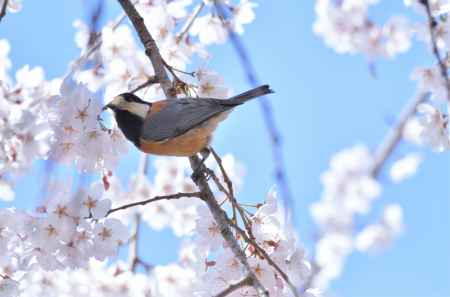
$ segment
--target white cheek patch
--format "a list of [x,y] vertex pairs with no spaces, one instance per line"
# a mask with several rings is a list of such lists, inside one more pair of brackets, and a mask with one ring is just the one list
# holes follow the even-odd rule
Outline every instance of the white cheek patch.
[[127,102],[121,106],[118,107],[121,109],[126,110],[144,119],[147,115],[149,107],[148,105],[135,102]]

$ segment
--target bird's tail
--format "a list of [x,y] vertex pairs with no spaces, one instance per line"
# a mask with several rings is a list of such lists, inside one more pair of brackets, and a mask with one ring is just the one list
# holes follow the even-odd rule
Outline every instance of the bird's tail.
[[255,98],[261,96],[272,93],[274,93],[270,88],[268,85],[263,85],[245,92],[235,96],[231,97],[227,102],[231,104],[236,105],[242,104],[247,101]]

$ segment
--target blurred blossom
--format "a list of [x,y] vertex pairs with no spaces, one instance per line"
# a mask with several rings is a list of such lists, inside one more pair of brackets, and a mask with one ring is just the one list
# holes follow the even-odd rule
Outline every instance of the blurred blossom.
[[315,9],[317,18],[314,24],[314,32],[321,37],[322,37],[327,45],[342,54],[350,54],[361,53],[372,60],[376,58],[383,57],[393,58],[397,55],[408,51],[411,46],[412,31],[411,26],[406,18],[398,16],[393,16],[383,25],[378,25],[369,18],[369,7],[378,3],[378,1],[366,0],[362,1],[344,0],[340,1],[330,0],[317,0]]
[[361,251],[376,251],[388,247],[392,242],[403,230],[403,212],[401,206],[394,204],[385,207],[382,218],[379,223],[373,224],[366,227],[356,236],[356,248]]
[[442,152],[450,149],[450,137],[448,127],[448,116],[444,114],[438,109],[432,105],[427,103],[422,103],[417,108],[418,115],[407,122],[403,132],[406,139],[420,145],[426,146],[432,149],[433,151]]
[[370,211],[373,202],[381,193],[381,186],[371,175],[371,169],[373,157],[368,148],[362,145],[358,145],[339,152],[332,157],[329,168],[321,177],[324,188],[321,200],[312,204],[310,211],[319,228],[320,233],[316,248],[315,258],[319,271],[314,280],[314,285],[320,288],[327,288],[330,281],[338,277],[341,273],[347,258],[353,250],[354,245],[353,241],[354,223],[356,216],[366,214]]
[[8,11],[14,13],[19,12],[22,8],[22,0],[0,0],[0,7],[3,7],[5,1],[8,1],[7,6]]
[[417,153],[411,153],[403,158],[398,160],[394,163],[390,169],[390,176],[392,181],[396,183],[402,182],[404,180],[414,175],[422,161],[422,156]]

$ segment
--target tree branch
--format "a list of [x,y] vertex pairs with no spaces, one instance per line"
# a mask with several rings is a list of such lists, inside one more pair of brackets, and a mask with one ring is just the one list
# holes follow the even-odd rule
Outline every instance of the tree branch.
[[210,188],[205,174],[207,171],[206,167],[202,165],[198,156],[191,156],[190,160],[192,168],[199,168],[202,173],[198,179],[192,179],[200,189],[203,195],[203,200],[207,205],[213,217],[220,229],[221,234],[234,255],[243,266],[245,272],[251,279],[253,285],[259,297],[267,297],[269,296],[267,291],[260,282],[251,268],[247,260],[247,258],[244,252],[239,245],[230,228],[233,225],[225,212],[220,206],[213,194]]
[[415,113],[418,105],[426,100],[429,95],[428,93],[419,93],[413,98],[409,104],[407,104],[401,112],[397,121],[397,123],[388,133],[377,149],[374,155],[374,160],[370,172],[373,178],[377,178],[383,166],[387,160],[401,141],[402,137],[403,131],[407,122]]
[[246,277],[240,281],[234,284],[229,285],[226,289],[219,293],[214,296],[215,297],[225,297],[230,294],[239,289],[247,286],[251,286],[252,282],[251,278],[252,277],[248,276]]
[[[189,158],[193,170],[200,169],[201,173],[199,178],[194,181],[200,189],[200,198],[205,201],[209,208],[213,217],[220,228],[223,237],[236,257],[242,264],[246,273],[251,279],[253,285],[259,297],[268,297],[267,291],[262,285],[251,268],[248,262],[245,254],[239,245],[231,230],[229,221],[227,216],[216,200],[209,186],[206,176],[207,168],[203,165],[199,168],[200,164],[200,160],[197,155]],[[150,60],[154,68],[156,76],[167,98],[174,98],[175,96],[171,87],[172,85],[164,66],[164,62],[161,56],[158,48],[154,40],[145,26],[143,19],[139,14],[132,3],[128,0],[118,0],[134,26],[146,50],[146,53]]]
[[158,80],[156,76],[152,76],[148,78],[147,81],[133,89],[134,90],[129,91],[129,92],[134,94],[135,93],[142,89],[147,87],[153,84],[159,83],[158,82]]
[[143,206],[150,203],[162,200],[173,200],[183,198],[187,198],[194,197],[199,198],[203,197],[201,192],[193,192],[191,193],[178,193],[169,195],[159,196],[154,197],[150,199],[145,200],[131,203],[123,205],[119,207],[109,210],[107,214],[105,215],[107,216],[117,211],[126,209],[131,208],[137,206]]
[[[293,200],[285,169],[284,158],[282,147],[281,135],[276,124],[270,101],[264,96],[258,100],[261,107],[263,116],[270,138],[272,146],[272,153],[275,166],[275,179],[281,191],[282,197],[286,205],[286,209],[290,208],[291,212],[294,213],[294,200]],[[232,44],[238,56],[247,78],[249,84],[255,87],[260,85],[253,65],[245,47],[237,34],[232,29],[229,25],[223,22],[223,26],[227,29]],[[223,21],[226,19],[226,13],[220,1],[215,0],[214,3],[219,15]]]

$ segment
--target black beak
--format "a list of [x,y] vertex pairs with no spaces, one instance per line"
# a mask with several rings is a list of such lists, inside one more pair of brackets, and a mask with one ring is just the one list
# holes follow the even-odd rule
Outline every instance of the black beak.
[[112,110],[114,110],[114,106],[110,104],[105,105],[102,109],[102,112],[108,109],[108,108]]

